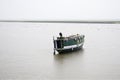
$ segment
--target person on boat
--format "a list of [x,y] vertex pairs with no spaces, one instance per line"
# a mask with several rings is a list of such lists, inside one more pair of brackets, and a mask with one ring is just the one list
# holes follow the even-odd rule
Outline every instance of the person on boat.
[[59,34],[60,38],[63,38],[62,35],[61,31]]
[[64,38],[61,32],[59,33],[60,39],[59,37],[60,41],[60,47],[63,48],[64,46],[63,42],[64,40],[63,41]]

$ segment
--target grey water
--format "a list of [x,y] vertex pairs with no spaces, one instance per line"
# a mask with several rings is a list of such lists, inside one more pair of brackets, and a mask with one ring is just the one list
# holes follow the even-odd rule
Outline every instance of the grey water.
[[[120,24],[98,24],[76,23],[78,24],[72,23],[23,23],[15,22],[17,23],[11,22],[0,22],[0,80],[81,80],[120,80]],[[53,36],[58,36],[59,32],[63,32],[63,36],[66,36],[74,34],[84,34],[85,36],[85,42],[82,49],[78,51],[70,53],[62,54],[58,54],[56,51],[56,55],[53,55]]]

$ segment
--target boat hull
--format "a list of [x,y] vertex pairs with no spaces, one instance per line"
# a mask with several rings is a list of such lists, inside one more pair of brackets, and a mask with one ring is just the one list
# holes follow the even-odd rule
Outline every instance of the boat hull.
[[73,47],[65,49],[64,48],[62,49],[58,49],[56,50],[60,53],[67,53],[76,51],[80,50],[83,46],[83,43],[82,45],[75,47],[71,48]]
[[66,37],[65,37],[61,39],[62,38],[53,39],[54,45],[54,54],[55,52],[56,51],[59,53],[64,53],[71,52],[79,50],[83,47],[84,41],[84,35],[78,35],[77,33],[77,35]]

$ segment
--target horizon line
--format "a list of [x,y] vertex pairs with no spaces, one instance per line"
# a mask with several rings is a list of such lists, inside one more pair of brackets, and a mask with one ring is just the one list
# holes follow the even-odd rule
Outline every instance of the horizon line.
[[107,23],[116,24],[120,24],[120,21],[116,21],[112,20],[114,21],[110,20],[112,21],[107,20],[101,21],[103,20],[95,20],[97,21],[93,20],[89,21],[91,20],[86,21],[88,20],[81,21],[83,20],[79,21],[81,20],[72,20],[74,21],[68,20],[0,20],[0,22],[22,22],[35,23]]

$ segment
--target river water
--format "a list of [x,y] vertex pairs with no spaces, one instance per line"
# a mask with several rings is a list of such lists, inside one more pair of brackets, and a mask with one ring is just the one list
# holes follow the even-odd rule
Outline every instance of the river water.
[[[0,80],[81,80],[120,80],[120,24],[90,24],[76,23],[78,24],[72,23],[20,23],[0,22]],[[82,49],[80,51],[64,54],[58,54],[56,51],[56,55],[53,55],[53,36],[58,36],[59,32],[63,32],[63,36],[67,36],[73,34],[84,34],[85,36],[85,42]]]

